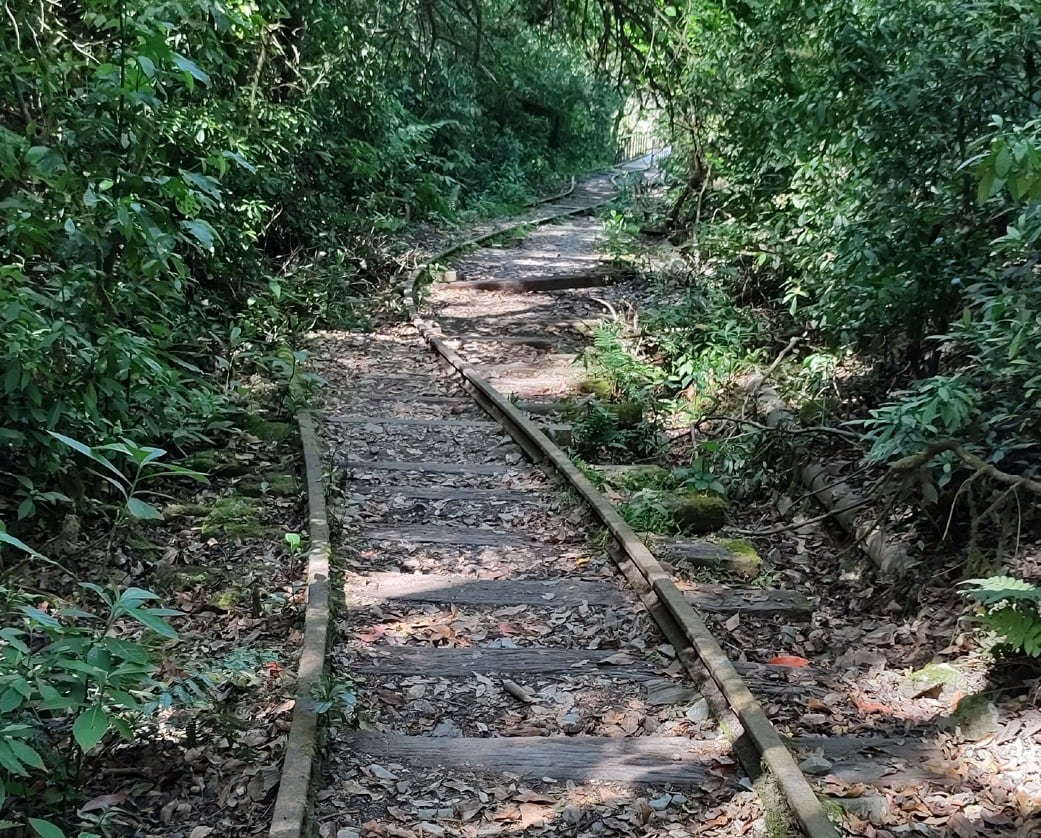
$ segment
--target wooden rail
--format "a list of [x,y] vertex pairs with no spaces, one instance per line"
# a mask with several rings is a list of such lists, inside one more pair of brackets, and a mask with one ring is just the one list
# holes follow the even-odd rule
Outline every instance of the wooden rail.
[[[839,833],[763,709],[699,615],[676,586],[670,576],[603,494],[575,467],[568,456],[533,421],[456,352],[436,326],[421,318],[417,308],[415,283],[426,267],[421,265],[401,288],[413,323],[432,348],[463,377],[465,387],[488,414],[495,416],[534,462],[548,463],[574,487],[615,538],[615,549],[611,551],[620,569],[643,599],[650,614],[672,623],[660,628],[675,635],[677,626],[683,640],[696,657],[679,655],[695,679],[702,674],[691,667],[705,667],[742,730],[740,734],[754,744],[753,760],[762,764],[745,766],[754,777],[764,766],[775,779],[794,816],[808,838],[838,838]],[[430,260],[435,263],[458,251],[477,244],[491,236],[482,237],[456,246]],[[539,224],[582,211],[572,208],[556,216],[540,219]],[[628,146],[634,153],[642,147],[634,143]]]

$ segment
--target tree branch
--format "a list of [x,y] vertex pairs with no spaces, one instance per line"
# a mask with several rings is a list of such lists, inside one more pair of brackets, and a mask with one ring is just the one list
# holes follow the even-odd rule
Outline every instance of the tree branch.
[[999,483],[1016,488],[1023,488],[1032,493],[1041,495],[1041,482],[1023,476],[1002,471],[966,449],[962,444],[954,440],[941,440],[929,444],[922,452],[899,459],[890,465],[891,470],[902,473],[918,469],[938,454],[950,452],[981,474]]

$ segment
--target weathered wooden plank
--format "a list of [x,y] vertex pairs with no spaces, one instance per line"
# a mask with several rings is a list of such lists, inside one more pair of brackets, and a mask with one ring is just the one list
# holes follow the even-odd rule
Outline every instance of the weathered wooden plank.
[[513,363],[507,362],[491,364],[477,364],[481,374],[489,378],[518,379],[538,378],[556,375],[580,379],[585,378],[586,374],[581,367],[576,367],[573,363],[574,356],[566,356],[562,359],[554,355],[545,357],[545,363]]
[[574,401],[570,399],[562,399],[564,400],[544,401],[520,401],[516,402],[516,406],[527,413],[542,416],[552,414],[558,414],[563,413],[570,407],[574,405]]
[[[613,534],[655,597],[678,624],[731,707],[737,714],[747,740],[754,744],[761,757],[749,762],[751,773],[764,766],[775,776],[785,798],[808,838],[838,838],[838,833],[820,801],[781,741],[777,732],[715,638],[694,609],[682,596],[663,568],[612,505],[573,464],[564,452],[536,428],[529,418],[464,362],[434,334],[423,328],[424,336],[466,379],[489,409],[504,420],[533,457],[543,456],[567,477]],[[736,751],[739,757],[748,752]]]
[[376,494],[421,499],[455,501],[483,500],[508,502],[512,504],[527,503],[545,504],[546,498],[537,492],[513,491],[501,489],[468,488],[445,486],[419,486],[376,484],[357,484],[350,487],[350,494]]
[[960,773],[961,767],[959,754],[948,755],[939,746],[911,737],[904,739],[888,739],[883,737],[827,736],[805,736],[792,739],[791,743],[801,758],[819,753],[832,764],[827,772],[850,784],[860,783],[882,787],[900,787],[926,781],[942,785],[963,783]]
[[813,613],[813,606],[810,600],[800,592],[776,589],[763,589],[747,587],[731,587],[719,585],[698,585],[691,589],[682,590],[685,599],[696,608],[709,613],[725,614],[744,613],[762,615],[774,615],[781,614],[792,617],[804,617]]
[[617,588],[605,583],[563,579],[543,580],[476,579],[457,575],[374,573],[363,576],[350,576],[345,582],[348,596],[355,600],[414,601],[463,604],[516,605],[524,604],[551,607],[561,604],[586,602],[591,605],[622,605],[627,599]]
[[497,429],[501,427],[498,423],[488,420],[455,419],[445,418],[416,418],[374,417],[350,414],[329,414],[324,417],[326,421],[344,424],[363,424],[431,427],[440,429],[467,428]]
[[547,291],[601,287],[614,279],[618,273],[607,270],[595,270],[554,275],[464,280],[451,283],[449,287],[454,290],[484,290],[514,293]]
[[470,343],[498,343],[510,345],[526,345],[534,348],[551,350],[557,346],[558,342],[557,338],[538,335],[493,335],[471,334],[452,335],[446,342],[459,346],[464,346]]
[[531,471],[525,466],[515,466],[499,463],[455,463],[404,461],[376,461],[348,460],[335,463],[341,469],[380,471],[402,471],[444,474],[466,474],[499,475]]
[[612,782],[622,784],[669,783],[684,786],[697,786],[707,779],[714,759],[725,755],[727,746],[716,741],[692,740],[680,737],[516,737],[494,738],[441,738],[395,735],[364,731],[352,731],[338,736],[338,742],[357,754],[366,754],[377,760],[396,759],[424,766],[440,766],[448,769],[505,772],[535,778],[548,777],[564,780]]
[[364,392],[351,391],[346,401],[385,401],[406,403],[411,402],[433,405],[454,405],[473,404],[473,399],[462,396],[433,396],[429,395],[417,396],[399,394],[372,392],[368,391]]
[[653,668],[616,650],[589,650],[533,648],[502,649],[496,648],[460,648],[450,647],[422,648],[402,646],[371,647],[376,654],[354,664],[350,669],[362,673],[428,675],[432,677],[465,677],[474,672],[487,673],[543,673],[572,676],[595,675],[638,681],[659,677]]
[[707,541],[690,541],[678,539],[669,539],[658,542],[652,542],[650,546],[663,553],[668,557],[687,561],[691,564],[713,566],[728,562],[735,558],[735,552],[720,544]]
[[358,534],[361,539],[372,541],[390,541],[410,543],[436,543],[481,546],[510,545],[532,545],[538,542],[523,533],[505,533],[474,527],[443,525],[413,525],[409,527],[361,529]]

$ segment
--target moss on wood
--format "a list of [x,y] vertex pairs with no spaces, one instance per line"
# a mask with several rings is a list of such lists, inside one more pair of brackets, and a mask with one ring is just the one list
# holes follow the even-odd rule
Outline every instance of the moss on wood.
[[690,490],[672,494],[663,498],[663,503],[672,515],[680,531],[687,534],[711,533],[720,529],[724,526],[727,506],[725,499],[718,496]]
[[259,504],[253,499],[235,496],[219,499],[204,519],[202,525],[202,534],[207,535],[223,534],[234,537],[261,537],[266,534],[266,530],[260,522],[260,513]]

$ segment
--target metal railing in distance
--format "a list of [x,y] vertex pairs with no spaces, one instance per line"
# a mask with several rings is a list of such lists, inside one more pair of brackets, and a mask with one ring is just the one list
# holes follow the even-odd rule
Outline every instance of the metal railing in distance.
[[618,146],[615,158],[615,163],[622,163],[637,159],[660,149],[664,145],[660,139],[649,133],[633,133],[618,138]]

